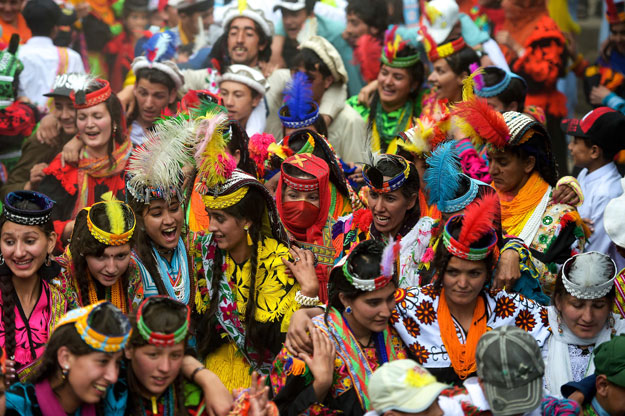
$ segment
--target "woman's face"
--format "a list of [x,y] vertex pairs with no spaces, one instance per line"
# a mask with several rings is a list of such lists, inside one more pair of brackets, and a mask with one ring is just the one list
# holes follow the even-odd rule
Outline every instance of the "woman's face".
[[408,70],[403,68],[392,68],[383,64],[378,75],[378,92],[380,97],[380,101],[388,107],[398,108],[404,105],[408,99],[410,92],[417,87],[416,81],[413,81]]
[[174,198],[168,204],[164,199],[152,200],[149,205],[144,209],[143,216],[145,231],[153,242],[160,248],[172,250],[177,246],[181,233],[184,217],[181,205],[178,200]]
[[611,303],[606,296],[600,299],[588,300],[579,299],[567,293],[565,293],[556,297],[556,307],[561,314],[562,322],[576,336],[583,339],[594,338],[605,326],[611,311]]
[[109,287],[116,283],[121,276],[127,271],[130,261],[130,255],[131,249],[129,244],[125,244],[120,246],[110,246],[106,247],[101,255],[86,255],[85,257],[90,275],[101,284],[106,287]]
[[6,221],[2,227],[0,235],[0,250],[5,262],[15,277],[26,279],[36,275],[38,271],[45,261],[48,254],[53,252],[56,240],[56,233],[47,236],[39,226],[28,226]]
[[116,382],[118,378],[120,361],[122,357],[122,351],[114,353],[94,352],[89,354],[78,356],[72,354],[68,352],[66,360],[61,366],[63,367],[66,365],[69,370],[67,377],[68,382],[76,397],[80,402],[93,404],[98,402],[106,395],[106,391],[108,387]]
[[299,191],[294,189],[287,185],[283,193],[282,202],[288,202],[305,201],[319,208],[319,190],[309,191]]
[[129,33],[136,37],[142,37],[143,33],[147,27],[149,17],[147,12],[138,11],[134,11],[129,13],[124,22],[126,28]]
[[220,249],[227,251],[235,251],[243,245],[247,245],[247,233],[244,227],[252,225],[249,220],[238,219],[222,210],[206,209],[206,210],[210,219],[209,228],[209,232],[213,233],[213,238]]
[[436,92],[436,97],[439,99],[446,99],[453,103],[461,100],[462,94],[462,82],[466,75],[465,73],[459,75],[454,72],[445,59],[439,59],[433,63],[433,70],[429,75],[428,80],[432,87]]
[[180,372],[184,355],[184,343],[182,342],[173,346],[163,347],[158,347],[150,344],[139,347],[133,347],[126,350],[126,356],[131,362],[132,371],[138,380],[148,396],[160,396],[174,381]]
[[357,327],[356,332],[362,332],[363,329],[373,332],[380,332],[387,328],[391,314],[395,307],[396,302],[394,295],[396,288],[395,284],[391,283],[383,288],[362,294],[352,300],[347,299],[340,295],[340,299],[345,307],[350,306],[352,311],[349,315],[350,325]]
[[[404,195],[400,189],[387,193],[379,193],[372,191],[369,192],[368,204],[373,216],[373,222],[376,228],[380,233],[390,235],[394,237],[399,231],[404,220],[407,212],[415,206],[417,195],[415,194],[408,200]],[[389,180],[386,176],[384,180]]]
[[112,127],[111,117],[105,103],[101,103],[91,107],[77,110],[77,120],[76,122],[79,134],[85,146],[93,153],[98,155],[102,155],[107,153],[108,144],[111,139]]
[[610,25],[610,34],[609,39],[611,43],[615,46],[619,53],[625,54],[625,22],[619,23]]
[[519,191],[526,182],[534,169],[535,159],[532,155],[527,160],[523,160],[509,150],[503,151],[488,151],[489,173],[493,181],[494,186],[498,191],[514,195]]
[[471,261],[452,256],[443,275],[443,285],[447,302],[456,306],[467,306],[472,305],[483,288],[488,276],[486,264],[484,261]]

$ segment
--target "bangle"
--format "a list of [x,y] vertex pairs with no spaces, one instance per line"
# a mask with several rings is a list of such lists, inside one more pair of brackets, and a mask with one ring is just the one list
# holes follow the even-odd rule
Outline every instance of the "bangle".
[[195,380],[194,380],[197,373],[205,369],[205,367],[204,366],[200,366],[196,368],[195,368],[191,374],[189,380],[193,383],[195,383]]
[[319,297],[317,296],[313,297],[309,297],[302,294],[300,290],[298,290],[295,296],[295,300],[300,306],[305,307],[312,307],[316,306],[319,302]]

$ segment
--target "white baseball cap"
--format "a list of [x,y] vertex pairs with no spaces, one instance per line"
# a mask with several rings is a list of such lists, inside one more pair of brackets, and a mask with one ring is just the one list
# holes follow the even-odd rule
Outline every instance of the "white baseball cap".
[[444,42],[451,32],[454,26],[459,20],[460,13],[458,5],[455,0],[434,0],[430,1],[426,1],[424,14],[422,18],[428,33],[436,43],[438,45]]

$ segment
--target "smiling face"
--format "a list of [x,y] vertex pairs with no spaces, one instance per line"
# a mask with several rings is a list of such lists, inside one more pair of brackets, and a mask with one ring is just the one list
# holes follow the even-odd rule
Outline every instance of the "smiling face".
[[346,27],[342,35],[349,45],[353,48],[355,47],[358,40],[361,36],[366,34],[371,33],[370,28],[360,17],[353,13],[348,13],[347,18]]
[[8,24],[15,24],[17,19],[18,14],[21,12],[24,1],[22,0],[0,0],[0,18],[4,22]]
[[590,300],[579,299],[567,293],[564,293],[555,297],[555,305],[561,315],[562,321],[571,332],[578,337],[584,339],[594,338],[606,325],[611,309],[611,302],[606,297]]
[[164,249],[173,250],[177,246],[181,233],[184,217],[181,204],[174,197],[169,204],[164,199],[152,200],[142,213],[145,231],[153,242],[159,247]]
[[76,123],[76,110],[73,106],[71,99],[67,97],[57,96],[53,99],[54,103],[54,108],[53,113],[56,118],[60,122],[61,127],[65,134],[70,135],[76,134],[77,130]]
[[58,352],[59,356],[59,363],[62,368],[69,368],[69,373],[67,379],[69,385],[78,402],[94,404],[99,402],[106,394],[106,389],[117,381],[119,372],[120,361],[122,357],[121,351],[115,353],[93,352],[89,354],[77,356],[72,354],[66,347],[61,347]]
[[143,36],[144,31],[146,30],[149,18],[148,12],[137,11],[133,11],[128,13],[127,17],[124,20],[124,25],[126,30],[133,36],[138,39]]
[[93,255],[86,255],[85,258],[91,277],[96,280],[105,287],[109,287],[116,283],[121,276],[127,271],[130,261],[130,253],[131,249],[129,244],[125,244],[120,246],[107,246],[101,256]]
[[137,81],[134,91],[134,95],[137,102],[137,107],[141,124],[147,127],[152,126],[155,120],[159,117],[161,113],[168,105],[173,103],[176,97],[176,90],[169,91],[168,87],[163,84],[150,82],[146,79],[142,78]]
[[297,39],[297,36],[303,27],[308,16],[306,9],[302,9],[297,11],[293,11],[282,8],[282,19],[284,28],[287,35],[290,39],[295,40]]
[[85,146],[92,157],[97,157],[106,155],[109,142],[112,138],[112,123],[110,114],[104,102],[91,107],[77,110],[77,126],[78,132]]
[[232,252],[235,251],[243,246],[247,246],[247,233],[244,227],[246,226],[250,227],[252,223],[248,220],[240,220],[222,210],[207,209],[206,210],[210,219],[209,230],[213,235],[213,237],[220,249]]
[[436,92],[436,97],[439,99],[446,99],[453,103],[461,100],[462,94],[462,82],[464,78],[463,74],[458,75],[454,72],[445,59],[437,59],[433,65],[434,67],[428,78],[428,80],[432,87]]
[[403,106],[408,99],[410,92],[417,87],[416,82],[412,80],[408,70],[403,68],[393,68],[386,65],[382,65],[378,77],[378,93],[382,104],[386,107],[392,110]]
[[39,226],[28,226],[6,221],[2,226],[0,234],[0,250],[5,262],[15,277],[25,279],[35,276],[45,261],[48,253],[52,253],[56,239],[56,233],[47,236]]
[[442,285],[445,290],[445,294],[448,304],[460,307],[468,305],[472,305],[483,288],[488,276],[486,264],[484,261],[471,261],[452,256],[449,261],[443,277]]
[[364,293],[352,300],[345,298],[341,293],[339,296],[341,302],[345,307],[350,306],[353,312],[345,315],[352,328],[357,333],[362,333],[364,329],[373,332],[380,332],[387,328],[392,311],[394,310],[396,301],[394,295],[396,288],[395,284],[390,283],[383,288],[369,292]]
[[220,83],[220,95],[223,99],[224,105],[227,109],[229,118],[238,121],[244,128],[253,110],[259,103],[262,97],[258,93],[255,98],[253,96],[251,88],[241,83],[232,81],[224,81]]
[[254,20],[244,17],[238,17],[231,21],[227,36],[227,46],[228,52],[233,64],[241,64],[253,67],[257,65],[259,52],[267,45],[260,45],[260,40]]
[[593,156],[598,153],[598,146],[595,145],[591,147],[588,146],[583,138],[577,137],[573,137],[568,146],[574,165],[577,167],[583,168],[589,166],[593,161]]
[[[368,204],[373,216],[373,222],[377,230],[383,234],[395,237],[404,221],[407,211],[411,210],[416,204],[417,194],[413,194],[408,200],[404,195],[400,189],[387,193],[378,193],[372,190],[369,193]],[[390,178],[385,177],[385,181]]]
[[160,396],[174,381],[179,375],[184,355],[184,343],[182,342],[173,346],[165,347],[158,347],[150,344],[139,347],[131,347],[126,350],[126,358],[130,360],[133,373],[143,388],[146,397],[153,396]]

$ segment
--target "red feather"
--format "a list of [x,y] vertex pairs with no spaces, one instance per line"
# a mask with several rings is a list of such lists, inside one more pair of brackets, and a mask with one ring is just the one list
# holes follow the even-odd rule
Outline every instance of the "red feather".
[[464,211],[462,229],[459,236],[458,241],[467,246],[469,246],[479,240],[485,235],[493,231],[495,222],[500,214],[500,207],[497,193],[489,193],[471,203]]
[[481,138],[499,148],[504,147],[507,143],[510,136],[508,127],[501,113],[498,112],[488,105],[487,101],[483,98],[475,96],[468,100],[458,103],[453,110],[452,114],[465,120],[476,132]]
[[380,59],[382,52],[382,45],[378,39],[370,35],[367,34],[362,36],[358,39],[356,47],[353,53],[355,62],[360,65],[360,69],[363,77],[368,83],[376,79],[377,79],[381,64]]

